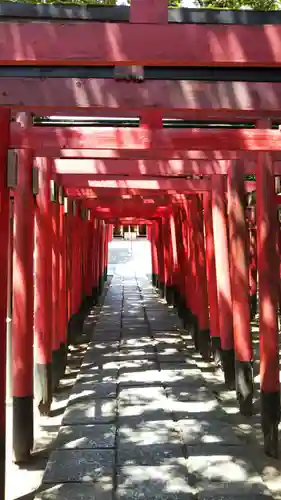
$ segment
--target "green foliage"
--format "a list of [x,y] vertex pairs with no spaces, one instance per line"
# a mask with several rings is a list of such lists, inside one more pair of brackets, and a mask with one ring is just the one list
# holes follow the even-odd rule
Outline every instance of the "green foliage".
[[201,7],[216,9],[230,9],[237,10],[242,8],[242,7],[246,8],[250,8],[253,10],[267,11],[274,10],[281,10],[281,4],[280,0],[197,0]]

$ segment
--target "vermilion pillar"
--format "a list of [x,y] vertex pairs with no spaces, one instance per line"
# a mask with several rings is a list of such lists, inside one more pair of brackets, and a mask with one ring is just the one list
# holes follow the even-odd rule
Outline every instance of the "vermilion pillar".
[[264,438],[264,446],[266,454],[274,457],[278,457],[278,426],[280,419],[280,393],[279,370],[279,346],[277,314],[279,282],[277,236],[277,218],[276,205],[273,201],[275,196],[275,190],[272,159],[269,153],[259,153],[258,157],[256,173],[257,219],[257,240],[259,287],[259,303],[260,361],[261,407],[261,415]]
[[14,458],[16,462],[23,462],[28,460],[33,446],[33,326],[34,292],[33,260],[34,244],[34,214],[35,210],[32,183],[33,155],[31,149],[24,149],[18,152],[18,183],[14,197],[14,240],[13,263],[13,304],[12,327],[13,379],[13,442]]
[[39,166],[39,181],[40,189],[36,199],[35,236],[35,309],[34,322],[35,366],[36,370],[35,385],[35,395],[40,413],[43,415],[49,414],[52,398],[52,267],[50,264],[52,261],[52,229],[50,192],[50,184],[51,176],[50,163],[45,159],[36,159]]
[[60,188],[59,204],[59,290],[60,298],[59,305],[60,303],[58,322],[59,320],[60,343],[61,357],[60,376],[64,375],[66,365],[67,357],[67,323],[68,319],[67,314],[67,286],[66,263],[66,247],[67,243],[66,238],[66,219],[64,203],[64,198],[62,188]]
[[5,498],[5,468],[6,438],[6,328],[7,306],[8,265],[9,226],[9,191],[7,187],[6,175],[7,171],[7,158],[9,143],[9,137],[10,113],[9,109],[0,108],[0,129],[1,133],[0,150],[0,242],[0,274],[1,278],[0,297],[0,498]]
[[57,388],[59,384],[61,369],[61,338],[59,328],[60,326],[59,321],[59,317],[61,313],[60,304],[60,250],[59,246],[60,226],[60,207],[58,201],[58,186],[54,183],[54,195],[51,206],[52,214],[51,212],[52,222],[52,380],[53,390]]
[[213,175],[212,180],[212,207],[215,254],[216,270],[217,284],[218,300],[219,320],[223,370],[224,371],[225,381],[229,386],[234,386],[235,382],[234,342],[233,335],[232,299],[231,292],[230,269],[228,241],[228,233],[226,207],[225,188],[225,178],[221,175]]
[[253,318],[256,316],[257,312],[257,239],[256,226],[255,207],[250,207],[249,212],[250,212],[249,217],[249,262],[250,260],[249,269],[250,291],[251,318]]
[[194,208],[195,212],[194,214],[195,232],[194,236],[195,242],[196,276],[197,282],[197,288],[198,308],[197,312],[198,324],[198,341],[200,353],[205,360],[210,360],[210,334],[209,313],[209,309],[207,287],[206,262],[204,233],[203,216],[203,207],[201,199],[200,200],[198,195],[194,200]]
[[204,217],[205,233],[206,237],[205,241],[206,251],[206,265],[207,277],[208,297],[210,312],[210,324],[211,344],[214,361],[217,366],[221,366],[221,345],[219,332],[220,332],[219,322],[218,305],[217,283],[215,258],[214,241],[212,210],[212,197],[211,193],[206,193],[204,196],[203,207],[204,205]]
[[244,189],[244,168],[243,161],[238,160],[231,167],[228,174],[228,201],[230,244],[231,270],[232,299],[233,309],[233,324],[235,355],[236,389],[237,397],[241,413],[245,415],[252,415],[253,390],[252,349],[252,342],[250,324],[249,289],[248,257],[247,246],[247,231],[244,207],[245,194]]

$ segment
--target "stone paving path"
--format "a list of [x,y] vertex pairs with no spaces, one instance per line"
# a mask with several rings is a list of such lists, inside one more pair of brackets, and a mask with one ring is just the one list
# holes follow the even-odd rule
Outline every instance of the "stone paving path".
[[217,400],[208,387],[194,356],[191,341],[187,333],[182,331],[176,314],[163,302],[145,278],[114,276],[100,316],[68,402],[61,426],[43,478],[42,491],[36,495],[36,500],[192,500],[264,500],[272,498],[252,464],[252,449],[236,436]]

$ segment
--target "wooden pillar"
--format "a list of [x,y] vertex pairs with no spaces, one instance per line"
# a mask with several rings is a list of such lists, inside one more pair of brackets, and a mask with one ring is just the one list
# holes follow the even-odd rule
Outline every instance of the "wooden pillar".
[[212,208],[214,237],[215,255],[217,283],[218,301],[219,319],[222,359],[223,368],[226,384],[233,388],[235,384],[235,373],[234,350],[232,305],[230,273],[229,251],[228,244],[228,233],[226,207],[225,188],[225,178],[221,175],[212,175]]
[[253,355],[250,322],[249,291],[248,256],[247,247],[247,231],[244,206],[245,201],[244,180],[244,165],[242,160],[238,160],[230,167],[228,175],[228,205],[229,221],[230,243],[231,275],[233,314],[233,323],[235,358],[236,390],[240,411],[244,415],[252,415],[253,391],[253,380],[252,359]]
[[249,226],[249,275],[250,295],[251,317],[252,320],[257,314],[257,241],[256,222],[255,211],[256,213],[255,207],[250,207]]
[[196,272],[197,286],[197,298],[198,308],[197,312],[198,324],[198,343],[199,351],[204,360],[208,361],[210,358],[210,334],[209,313],[209,309],[207,287],[206,262],[203,219],[203,207],[202,202],[198,195],[194,199],[194,212],[195,234],[194,232],[195,246]]
[[14,240],[13,263],[13,304],[12,327],[13,379],[13,448],[15,462],[19,463],[28,461],[33,447],[33,318],[34,304],[33,263],[34,241],[34,216],[35,212],[32,179],[33,181],[33,155],[30,149],[19,150],[18,157],[18,183],[15,191],[14,202]]
[[35,267],[35,314],[34,318],[35,368],[36,373],[35,378],[35,395],[40,413],[48,416],[52,400],[52,267],[50,264],[52,261],[52,234],[51,217],[50,184],[51,175],[50,164],[46,159],[37,159],[39,170],[39,193],[36,198],[35,223],[35,256],[36,260]]
[[208,297],[210,312],[210,324],[211,346],[214,361],[217,366],[222,366],[221,355],[221,349],[219,321],[218,302],[216,270],[215,258],[214,239],[212,213],[212,194],[207,192],[204,196],[203,207],[204,205],[204,220],[205,230],[206,262]]
[[156,237],[156,233],[157,227],[155,222],[154,221],[150,229],[150,233],[151,251],[152,272],[152,282],[153,286],[157,287],[158,277],[158,263],[157,258]]
[[5,498],[5,467],[6,445],[6,334],[7,300],[8,268],[9,225],[9,190],[7,186],[7,159],[9,143],[10,110],[6,108],[1,108],[0,113],[0,128],[1,132],[0,151],[0,163],[1,167],[0,172],[0,235],[1,244],[0,245],[0,273],[1,277],[0,298],[0,498]]
[[130,13],[130,22],[133,23],[160,23],[158,24],[168,23],[168,0],[131,0]]
[[53,391],[58,387],[60,378],[61,368],[61,351],[60,346],[61,342],[60,333],[60,326],[59,317],[61,313],[60,304],[60,267],[59,269],[60,261],[59,243],[60,221],[60,207],[58,201],[58,188],[57,184],[53,182],[51,210],[52,224],[52,303],[52,381]]
[[261,414],[265,453],[274,457],[278,457],[278,426],[280,419],[280,394],[279,371],[279,341],[277,315],[279,281],[278,264],[277,231],[278,226],[276,205],[273,201],[275,196],[275,190],[272,159],[269,153],[259,153],[257,162],[256,177],[257,217],[257,240],[259,287],[259,307],[260,363],[261,405]]
[[59,317],[58,316],[59,323],[60,341],[61,359],[60,376],[64,376],[67,360],[67,325],[68,321],[67,312],[67,280],[66,265],[67,251],[66,228],[66,217],[65,212],[63,191],[60,187],[59,210],[59,279],[59,286],[60,300]]

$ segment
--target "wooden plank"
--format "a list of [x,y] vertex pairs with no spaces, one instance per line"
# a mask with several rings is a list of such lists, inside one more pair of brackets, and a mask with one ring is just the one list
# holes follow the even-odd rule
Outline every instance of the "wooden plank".
[[167,65],[190,66],[240,65],[259,66],[279,66],[281,62],[281,45],[275,42],[281,39],[281,25],[256,25],[252,26],[234,25],[213,25],[195,24],[191,25],[177,24],[158,25],[150,24],[80,22],[76,23],[30,23],[6,22],[1,25],[0,42],[0,65],[22,64],[40,65],[59,65],[63,64],[74,65],[110,65]]
[[195,180],[173,179],[160,179],[160,178],[148,180],[133,179],[115,180],[88,180],[87,176],[80,175],[74,176],[62,175],[60,179],[65,188],[75,187],[74,188],[86,187],[99,188],[145,190],[161,191],[174,190],[178,192],[202,192],[210,190],[211,186],[211,182],[210,179]]
[[215,111],[222,116],[227,113],[234,115],[238,112],[253,113],[257,116],[261,113],[280,113],[281,107],[281,82],[230,82],[224,81],[216,82],[177,80],[147,80],[140,84],[109,79],[43,78],[0,78],[0,105],[14,108],[39,110],[43,114],[47,114],[51,111],[66,109],[69,113],[70,108],[78,107],[92,110],[93,115],[108,109],[108,116],[112,109],[118,109],[121,116],[131,111],[137,117],[141,112],[143,107],[155,107],[163,109],[163,115],[169,116],[169,110],[184,110],[189,112],[203,110],[208,114]]
[[150,130],[144,127],[134,128],[118,128],[106,127],[102,128],[48,127],[33,127],[26,131],[17,124],[13,122],[11,129],[10,147],[15,149],[30,148],[34,150],[44,148],[47,156],[47,148],[74,149],[87,149],[92,148],[114,150],[142,150],[146,151],[155,149],[211,151],[215,148],[219,150],[240,151],[281,151],[281,134],[279,130],[240,129],[176,129]]

